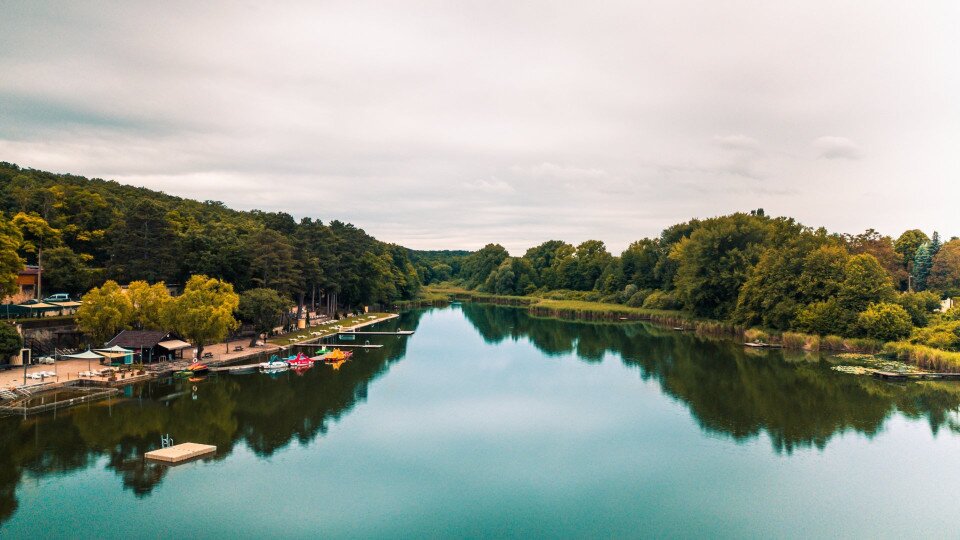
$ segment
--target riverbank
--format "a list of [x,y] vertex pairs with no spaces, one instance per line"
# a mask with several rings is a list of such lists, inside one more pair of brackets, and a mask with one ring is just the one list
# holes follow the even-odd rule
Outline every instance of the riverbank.
[[526,308],[533,316],[553,318],[599,321],[624,321],[641,320],[684,331],[692,331],[702,335],[728,338],[748,343],[806,352],[845,353],[854,353],[889,356],[925,369],[960,373],[960,354],[901,342],[886,343],[871,339],[842,337],[833,335],[825,336],[748,327],[718,320],[699,318],[683,311],[669,310],[655,310],[608,303],[573,300],[558,300],[533,296],[506,296],[474,291],[456,287],[427,286],[425,290],[432,300],[444,295],[448,300],[473,301]]

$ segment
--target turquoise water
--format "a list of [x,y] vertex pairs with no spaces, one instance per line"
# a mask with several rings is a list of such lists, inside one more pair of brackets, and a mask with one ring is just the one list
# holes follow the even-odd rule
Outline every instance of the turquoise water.
[[[358,354],[338,371],[322,365],[303,374],[219,376],[201,382],[161,381],[130,387],[122,398],[28,419],[0,418],[0,536],[5,538],[48,537],[404,537],[757,537],[956,537],[960,444],[960,383],[932,382],[893,384],[833,371],[823,358],[744,350],[734,344],[638,324],[596,324],[532,318],[519,309],[467,304],[404,314],[399,322],[384,325],[418,330],[411,338],[373,338],[385,348]],[[177,440],[217,444],[217,458],[171,468],[142,462],[142,453],[157,447],[166,432]]]

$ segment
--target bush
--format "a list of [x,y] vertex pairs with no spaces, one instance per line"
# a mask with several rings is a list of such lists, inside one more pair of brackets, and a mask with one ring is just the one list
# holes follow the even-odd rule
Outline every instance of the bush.
[[679,309],[679,303],[673,294],[657,290],[647,296],[643,302],[642,307],[646,309],[670,310]]
[[834,335],[829,335],[822,338],[820,342],[820,346],[821,350],[836,351],[841,351],[845,349],[844,343],[844,339],[838,336]]
[[745,341],[749,342],[770,343],[770,335],[760,329],[752,328],[747,330],[743,334]]
[[929,321],[929,317],[941,307],[939,295],[933,293],[929,291],[923,291],[919,292],[909,292],[900,294],[895,302],[902,306],[910,315],[913,325],[920,327],[926,326]]
[[629,298],[626,302],[626,305],[632,307],[642,307],[646,299],[650,296],[653,291],[649,289],[645,289],[637,291],[632,295]]
[[960,350],[960,321],[948,321],[924,328],[915,329],[909,340],[913,344],[923,345],[939,349],[954,351]]
[[868,337],[882,341],[894,341],[902,339],[910,335],[913,327],[911,317],[905,308],[899,304],[889,303],[875,303],[859,314],[857,320],[857,326],[860,332]]
[[820,349],[820,340],[819,336],[793,332],[785,332],[782,336],[782,344],[784,348],[791,349],[800,349],[810,351],[816,351]]

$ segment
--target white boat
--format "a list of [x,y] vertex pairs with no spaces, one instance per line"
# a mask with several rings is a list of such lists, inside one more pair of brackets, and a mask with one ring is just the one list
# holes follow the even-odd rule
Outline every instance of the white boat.
[[280,360],[272,360],[258,364],[261,371],[268,372],[277,372],[286,370],[290,367],[288,363],[284,361]]

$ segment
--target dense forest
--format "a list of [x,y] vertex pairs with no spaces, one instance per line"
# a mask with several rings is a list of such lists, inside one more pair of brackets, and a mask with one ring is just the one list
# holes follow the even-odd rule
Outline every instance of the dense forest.
[[749,327],[891,341],[908,338],[915,343],[948,350],[960,350],[960,312],[954,309],[940,314],[941,299],[960,295],[960,240],[941,241],[939,235],[910,229],[894,239],[871,229],[856,235],[833,234],[803,225],[788,217],[769,217],[762,210],[704,219],[696,219],[666,228],[659,237],[637,240],[618,256],[611,254],[600,240],[588,240],[576,246],[555,239],[528,249],[523,256],[513,257],[501,245],[491,244],[474,253],[457,259],[453,278],[466,288],[502,295],[533,295],[559,299],[609,302],[660,310],[682,310],[698,317],[727,321]]
[[[513,257],[499,244],[490,244],[478,251],[416,251],[379,241],[350,224],[304,218],[298,221],[284,212],[234,211],[215,201],[199,202],[110,181],[49,173],[0,162],[0,289],[9,292],[21,265],[43,263],[46,292],[82,293],[107,281],[184,284],[197,275],[221,280],[254,299],[267,288],[299,306],[323,304],[341,307],[388,303],[417,297],[423,284],[454,282],[470,289],[501,295],[534,295],[548,298],[616,303],[641,308],[684,311],[694,316],[767,329],[891,341],[903,340],[937,349],[960,351],[960,309],[940,311],[942,299],[960,296],[960,239],[943,242],[938,234],[909,229],[894,239],[871,229],[856,235],[830,233],[803,225],[788,217],[768,217],[763,210],[689,221],[668,227],[657,237],[634,241],[618,256],[611,254],[601,240],[588,240],[576,245],[552,239]],[[241,311],[253,311],[248,301]]]
[[[0,289],[9,292],[12,276],[25,263],[44,266],[43,292],[79,294],[110,279],[124,284],[139,280],[184,285],[192,275],[204,275],[231,283],[239,292],[253,288],[271,288],[301,305],[329,299],[339,306],[381,304],[417,296],[422,275],[433,276],[436,261],[430,252],[418,257],[403,247],[379,241],[353,225],[334,220],[326,223],[308,217],[297,221],[289,213],[231,210],[218,201],[200,202],[111,181],[25,169],[9,163],[0,163],[0,281]],[[444,279],[454,269],[439,269]],[[421,260],[421,268],[414,267],[412,259]]]

